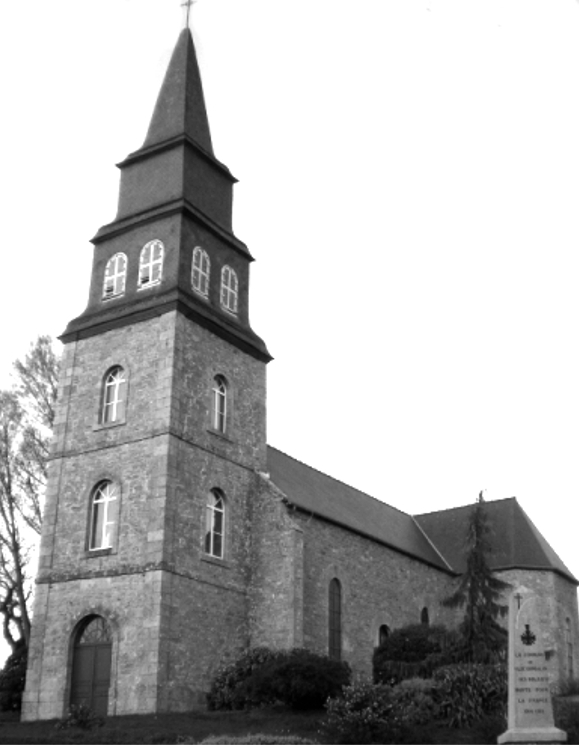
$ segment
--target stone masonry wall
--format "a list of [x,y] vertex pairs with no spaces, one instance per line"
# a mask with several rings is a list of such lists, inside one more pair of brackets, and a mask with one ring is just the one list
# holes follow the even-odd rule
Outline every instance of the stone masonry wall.
[[385,624],[392,629],[411,623],[420,623],[422,608],[428,608],[430,623],[442,623],[450,627],[456,624],[457,614],[440,606],[440,600],[452,592],[452,576],[369,539],[330,523],[296,511],[292,517],[304,533],[304,646],[322,654],[328,654],[328,637],[329,583],[334,577],[340,581],[342,589],[342,658],[350,664],[355,673],[371,676],[372,652],[377,645],[380,625]]
[[251,524],[252,570],[249,597],[249,609],[251,645],[278,648],[302,647],[304,643],[303,630],[303,576],[304,568],[303,545],[303,532],[289,514],[282,495],[272,482],[263,475],[258,475],[251,503]]

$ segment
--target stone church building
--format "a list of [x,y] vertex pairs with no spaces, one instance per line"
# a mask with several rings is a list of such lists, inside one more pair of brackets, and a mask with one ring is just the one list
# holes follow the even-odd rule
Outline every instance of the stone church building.
[[[61,380],[44,517],[23,714],[25,720],[61,717],[71,703],[87,702],[94,711],[112,715],[187,710],[199,704],[217,667],[252,646],[303,647],[348,661],[356,672],[370,673],[373,648],[389,630],[412,622],[457,624],[457,614],[440,606],[464,569],[463,535],[471,506],[411,517],[266,445],[266,365],[271,359],[264,341],[249,327],[248,310],[250,251],[231,231],[233,175],[214,155],[192,36],[185,28],[177,41],[143,146],[122,161],[118,215],[94,236],[94,256],[87,309],[65,329]],[[487,504],[496,546],[492,565],[502,578],[539,590],[543,599],[543,635],[552,655],[553,679],[562,679],[578,669],[577,582],[513,498]]]

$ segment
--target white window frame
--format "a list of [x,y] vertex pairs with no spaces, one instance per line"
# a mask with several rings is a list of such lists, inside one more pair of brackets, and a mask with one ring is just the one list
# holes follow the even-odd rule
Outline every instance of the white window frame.
[[206,505],[205,520],[205,539],[204,550],[205,554],[214,558],[223,559],[224,555],[225,533],[225,499],[221,491],[217,489],[212,489],[209,494],[208,500]]
[[93,551],[110,549],[114,547],[117,531],[120,490],[118,485],[111,481],[102,481],[96,486],[91,496],[91,506],[89,542],[89,550]]
[[215,431],[225,434],[227,428],[228,400],[228,385],[226,380],[221,374],[214,377],[212,392],[212,403],[211,414],[212,418],[211,425]]
[[128,262],[125,254],[121,252],[116,254],[109,259],[106,265],[103,283],[103,290],[102,299],[107,300],[115,298],[123,295],[125,291],[127,267]]
[[147,243],[141,251],[139,263],[139,270],[138,289],[145,289],[156,285],[160,283],[162,279],[164,248],[162,241],[155,239]]
[[124,369],[120,366],[115,366],[109,370],[105,376],[103,383],[102,399],[101,420],[101,424],[111,424],[125,420],[127,382]]
[[221,286],[220,299],[222,307],[227,311],[233,314],[237,314],[238,310],[238,301],[239,283],[237,274],[233,268],[228,265],[224,265],[221,271]]
[[196,246],[193,251],[191,278],[192,289],[201,296],[207,298],[209,294],[210,262],[208,253],[200,246]]

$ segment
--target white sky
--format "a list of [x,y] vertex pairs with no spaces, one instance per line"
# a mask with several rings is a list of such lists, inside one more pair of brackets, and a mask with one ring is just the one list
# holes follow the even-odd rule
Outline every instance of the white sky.
[[[235,192],[234,227],[253,253],[251,315],[254,330],[265,339],[275,359],[269,366],[268,437],[270,444],[413,515],[472,502],[483,487],[488,499],[515,496],[575,575],[579,576],[576,505],[579,497],[579,356],[577,352],[579,243],[579,2],[564,0],[199,0],[191,13],[216,154],[240,180]],[[56,335],[86,306],[92,251],[89,239],[115,215],[118,186],[116,163],[142,144],[158,90],[181,25],[180,0],[29,0],[0,6],[0,70],[4,109],[1,121],[2,259],[0,385],[7,385],[10,364],[39,332]]]

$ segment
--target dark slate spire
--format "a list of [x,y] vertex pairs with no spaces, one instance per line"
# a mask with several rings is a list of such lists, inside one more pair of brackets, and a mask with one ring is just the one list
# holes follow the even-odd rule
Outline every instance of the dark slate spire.
[[181,33],[175,48],[160,91],[143,148],[148,148],[184,134],[208,152],[213,153],[211,139],[200,74],[191,33],[187,27]]

